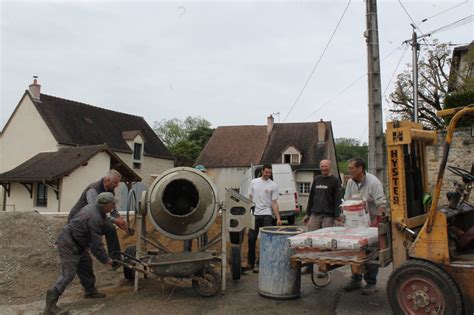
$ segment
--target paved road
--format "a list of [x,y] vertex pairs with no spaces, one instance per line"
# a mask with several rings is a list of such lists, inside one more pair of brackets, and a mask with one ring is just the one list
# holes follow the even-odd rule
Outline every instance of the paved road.
[[[71,314],[208,314],[329,314],[348,315],[367,314],[374,315],[390,313],[385,294],[385,283],[392,267],[381,269],[379,277],[379,290],[374,296],[361,296],[360,291],[347,293],[341,290],[350,277],[350,270],[347,266],[331,272],[331,283],[325,288],[314,288],[309,275],[303,275],[302,282],[302,293],[300,298],[293,300],[274,300],[262,297],[257,293],[258,281],[258,275],[251,273],[243,275],[240,281],[229,280],[226,294],[210,298],[199,298],[188,283],[183,283],[170,294],[172,286],[163,284],[157,279],[147,279],[141,280],[139,293],[135,293],[130,285],[119,284],[102,289],[108,294],[107,298],[99,300],[84,300],[79,292],[72,294],[70,293],[60,299],[60,305],[69,309]],[[43,300],[26,305],[16,306],[0,306],[0,314],[37,314],[44,306]]]

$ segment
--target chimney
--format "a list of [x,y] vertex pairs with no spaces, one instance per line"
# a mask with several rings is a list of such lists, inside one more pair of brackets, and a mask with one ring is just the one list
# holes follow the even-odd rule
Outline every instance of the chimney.
[[37,83],[37,80],[38,76],[33,76],[34,80],[32,84],[29,85],[29,91],[35,101],[40,101],[40,93],[41,85]]
[[317,124],[318,124],[318,143],[323,143],[325,142],[326,132],[326,126],[325,122],[321,119]]
[[267,134],[270,134],[273,128],[274,122],[274,117],[271,115],[267,117]]

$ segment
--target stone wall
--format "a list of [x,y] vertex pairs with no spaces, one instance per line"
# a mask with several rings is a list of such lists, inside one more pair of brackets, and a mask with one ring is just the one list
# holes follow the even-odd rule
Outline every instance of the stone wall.
[[[461,128],[454,132],[449,155],[447,165],[451,165],[470,171],[472,163],[474,163],[474,138],[471,134],[471,127],[467,128]],[[435,186],[440,163],[442,159],[444,148],[446,133],[446,131],[438,131],[438,140],[436,145],[428,147],[427,150],[428,175],[430,184],[430,191],[433,191]],[[452,190],[453,190],[453,180],[461,181],[460,177],[453,174],[446,169],[444,177],[441,195],[440,204],[447,204],[446,192]],[[474,199],[471,194],[471,200]]]

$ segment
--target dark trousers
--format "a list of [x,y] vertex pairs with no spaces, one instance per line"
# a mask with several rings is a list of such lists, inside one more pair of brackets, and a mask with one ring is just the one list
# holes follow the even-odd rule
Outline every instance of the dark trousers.
[[369,284],[375,285],[377,281],[377,277],[379,269],[379,267],[371,265],[367,266],[365,272],[363,276],[361,274],[354,274],[352,275],[352,279],[357,281],[361,281],[363,277],[366,283]]
[[94,274],[92,261],[88,249],[79,249],[78,247],[67,234],[67,232],[63,232],[59,237],[57,242],[60,259],[60,274],[54,285],[54,287],[61,295],[67,287],[74,279],[76,275],[78,276],[81,284],[84,288],[86,292],[94,291],[96,279]]
[[121,251],[120,244],[118,237],[116,228],[114,224],[108,220],[105,220],[105,221],[102,228],[102,234],[104,235],[106,239],[107,249],[109,256],[113,259],[120,259],[120,254],[115,254]]
[[261,227],[269,226],[273,226],[273,217],[270,215],[255,215],[255,230],[251,229],[249,229],[248,238],[248,265],[250,266],[254,266],[256,261],[256,246],[257,238],[259,231]]
[[[204,234],[200,236],[196,239],[198,243],[198,250],[207,245],[208,241],[208,236],[206,231]],[[187,252],[191,252],[192,250],[192,244],[193,240],[192,239],[190,240],[185,240],[183,244],[183,251]]]

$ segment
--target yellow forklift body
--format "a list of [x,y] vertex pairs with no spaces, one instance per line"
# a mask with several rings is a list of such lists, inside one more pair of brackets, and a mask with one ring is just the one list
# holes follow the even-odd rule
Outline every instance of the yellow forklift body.
[[[394,270],[388,282],[387,291],[392,309],[396,314],[401,311],[415,314],[434,311],[429,305],[439,305],[439,311],[444,312],[454,305],[458,305],[452,311],[457,314],[457,310],[464,309],[464,314],[474,314],[474,254],[450,252],[448,228],[449,224],[447,214],[438,208],[443,178],[454,130],[459,119],[466,114],[474,114],[474,105],[438,112],[438,116],[454,115],[447,129],[446,141],[431,204],[427,206],[422,200],[424,194],[431,190],[427,177],[426,146],[434,144],[437,137],[436,132],[424,130],[421,124],[405,121],[387,123],[386,137],[390,204],[391,254]],[[454,293],[448,298],[444,293],[451,294],[458,291],[463,301],[456,300]],[[439,279],[446,279],[445,286],[440,284]],[[423,290],[417,287],[419,283],[424,283]],[[450,276],[442,276],[446,273]]]

